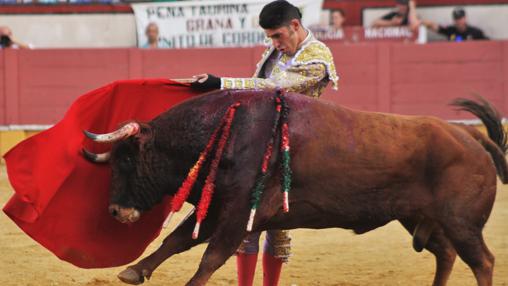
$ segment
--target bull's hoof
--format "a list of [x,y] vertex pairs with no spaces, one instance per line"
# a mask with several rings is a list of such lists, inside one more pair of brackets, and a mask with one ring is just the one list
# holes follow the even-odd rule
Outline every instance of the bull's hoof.
[[143,283],[144,281],[144,276],[129,266],[128,268],[119,273],[117,277],[123,282],[129,284],[134,285],[138,285]]

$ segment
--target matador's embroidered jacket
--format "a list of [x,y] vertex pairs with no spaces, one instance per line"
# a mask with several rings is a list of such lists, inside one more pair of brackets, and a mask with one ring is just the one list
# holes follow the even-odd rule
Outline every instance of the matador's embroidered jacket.
[[294,56],[289,56],[278,51],[271,44],[263,53],[261,61],[257,64],[257,68],[253,78],[235,78],[221,77],[221,89],[269,89],[282,88],[290,92],[295,92],[307,95],[313,97],[319,97],[327,85],[331,80],[334,89],[337,89],[338,76],[337,76],[332,54],[327,46],[315,38],[309,30],[307,36],[298,49]]

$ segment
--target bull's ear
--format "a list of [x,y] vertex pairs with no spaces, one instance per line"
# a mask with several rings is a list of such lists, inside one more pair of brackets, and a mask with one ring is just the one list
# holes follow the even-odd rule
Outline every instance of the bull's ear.
[[153,131],[152,127],[148,124],[144,123],[140,123],[139,122],[140,128],[139,132],[134,137],[138,140],[141,150],[146,146],[150,144],[153,140]]

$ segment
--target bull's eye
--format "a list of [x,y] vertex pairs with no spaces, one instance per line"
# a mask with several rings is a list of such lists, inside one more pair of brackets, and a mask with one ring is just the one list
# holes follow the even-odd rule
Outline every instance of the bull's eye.
[[122,158],[119,163],[119,167],[120,167],[122,171],[129,172],[133,171],[134,169],[134,159],[130,156],[126,156]]

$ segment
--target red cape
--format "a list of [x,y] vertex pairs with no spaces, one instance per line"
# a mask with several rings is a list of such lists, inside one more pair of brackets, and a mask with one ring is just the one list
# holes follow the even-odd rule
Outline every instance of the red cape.
[[149,212],[145,213],[138,222],[129,225],[120,223],[110,216],[108,212],[110,169],[108,164],[100,165],[91,163],[84,159],[80,152],[83,146],[95,152],[103,152],[111,146],[101,146],[84,137],[82,131],[87,130],[97,133],[104,133],[116,129],[120,123],[133,119],[143,121],[149,121],[172,106],[196,94],[186,86],[169,80],[130,80],[115,82],[86,94],[77,99],[72,105],[62,120],[53,127],[21,142],[5,155],[8,175],[15,192],[3,210],[22,230],[61,259],[83,268],[109,267],[127,264],[140,256],[151,241],[159,235],[163,221],[169,210],[167,199]]

